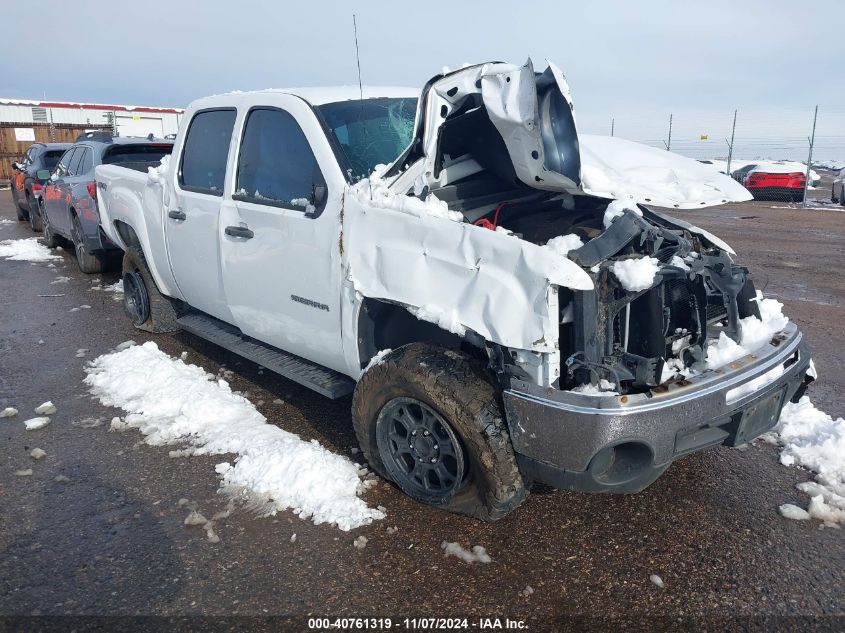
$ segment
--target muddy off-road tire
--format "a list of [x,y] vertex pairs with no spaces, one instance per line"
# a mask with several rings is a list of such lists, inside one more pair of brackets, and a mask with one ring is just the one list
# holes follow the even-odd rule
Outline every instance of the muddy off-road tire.
[[528,492],[518,469],[497,391],[488,379],[479,363],[462,354],[424,343],[413,343],[392,351],[363,375],[354,392],[352,406],[353,425],[364,456],[375,471],[398,486],[412,498],[435,507],[489,521],[497,520],[516,508],[527,496]]
[[130,248],[124,254],[122,267],[123,273],[124,301],[124,309],[135,327],[142,330],[154,333],[163,333],[176,331],[180,329],[176,321],[178,315],[173,300],[161,294],[154,281],[141,251],[135,248]]

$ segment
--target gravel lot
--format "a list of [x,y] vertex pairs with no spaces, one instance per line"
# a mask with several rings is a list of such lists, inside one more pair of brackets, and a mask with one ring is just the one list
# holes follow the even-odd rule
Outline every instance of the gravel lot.
[[[333,403],[187,334],[151,336],[131,328],[114,296],[91,288],[118,280],[118,273],[88,277],[79,272],[70,251],[54,266],[0,260],[0,404],[21,410],[17,419],[0,421],[0,614],[4,615],[383,616],[506,616],[523,620],[531,630],[546,630],[567,622],[580,626],[656,616],[668,627],[685,618],[742,616],[747,627],[836,628],[845,624],[845,541],[841,530],[819,529],[817,522],[787,521],[776,512],[779,504],[808,502],[793,486],[811,477],[804,471],[779,465],[775,448],[762,442],[742,450],[718,448],[678,461],[650,489],[633,496],[603,496],[539,490],[518,510],[496,524],[485,524],[418,505],[386,483],[367,493],[367,502],[387,507],[388,519],[348,533],[302,520],[287,512],[261,519],[241,508],[216,525],[221,542],[209,543],[202,528],[184,526],[186,498],[207,516],[227,506],[217,492],[216,457],[169,458],[167,448],[144,445],[138,432],[109,433],[108,422],[116,413],[91,399],[82,383],[84,362],[128,339],[153,340],[164,350],[216,374],[224,366],[234,372],[229,381],[277,425],[347,456],[355,445],[347,398]],[[808,337],[822,378],[809,391],[816,405],[834,415],[845,415],[845,334],[845,214],[837,208],[803,210],[787,204],[753,202],[680,214],[728,241],[752,270],[758,288],[780,300]],[[494,562],[470,565],[442,553],[443,540],[486,547]],[[47,399],[59,407],[49,427],[26,432],[20,421]],[[0,239],[31,237],[28,223],[0,224]],[[0,192],[0,218],[15,219],[8,190]],[[48,454],[37,462],[28,454],[36,446]],[[361,551],[351,543],[360,534],[369,539]],[[99,417],[106,423],[89,429],[86,419]],[[829,196],[828,175],[817,194]],[[664,580],[661,589],[648,579],[655,573]],[[15,470],[33,468],[32,476],[15,476]]]

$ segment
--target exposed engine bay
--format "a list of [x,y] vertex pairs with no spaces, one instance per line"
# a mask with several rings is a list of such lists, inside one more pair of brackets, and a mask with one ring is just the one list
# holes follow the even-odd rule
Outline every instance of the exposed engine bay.
[[[469,200],[453,201],[455,209],[465,206],[464,215],[475,224],[493,230],[509,230],[522,239],[541,245],[560,235],[577,236],[584,245],[568,252],[568,257],[589,273],[596,287],[591,292],[559,288],[560,332],[559,340],[561,361],[565,368],[555,388],[567,390],[588,384],[601,385],[603,391],[625,394],[649,390],[674,377],[703,369],[708,339],[718,338],[721,332],[739,341],[739,319],[760,314],[747,268],[734,264],[729,253],[681,222],[632,203],[631,208],[608,222],[606,215],[609,201],[594,197],[538,192],[509,201],[480,206]],[[635,291],[627,290],[612,271],[613,262],[642,257],[653,257],[660,265],[649,288]],[[518,365],[500,369],[520,375]]]

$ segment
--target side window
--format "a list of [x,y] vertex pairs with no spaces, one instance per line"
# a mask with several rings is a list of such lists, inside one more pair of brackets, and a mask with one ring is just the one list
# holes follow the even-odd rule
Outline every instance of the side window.
[[321,198],[325,196],[325,183],[307,138],[293,116],[287,112],[278,109],[260,108],[251,110],[247,117],[239,155],[237,181],[235,189],[237,199],[313,212],[320,202],[315,202],[315,188],[322,187]]
[[180,186],[186,190],[218,196],[223,195],[227,159],[236,113],[234,109],[212,110],[197,113],[191,121],[182,153],[179,175]]
[[68,168],[71,161],[73,160],[76,149],[72,147],[65,152],[60,159],[56,169],[56,173],[58,177],[62,177],[67,176],[69,172]]
[[82,157],[77,171],[77,175],[86,175],[93,170],[93,154],[91,148],[86,148]]
[[85,152],[85,148],[81,147],[78,147],[74,155],[70,161],[68,168],[68,175],[72,176],[76,176],[81,174],[80,167],[81,162]]

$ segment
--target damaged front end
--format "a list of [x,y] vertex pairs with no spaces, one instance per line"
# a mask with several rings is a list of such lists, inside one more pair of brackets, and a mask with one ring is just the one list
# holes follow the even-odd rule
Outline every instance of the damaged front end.
[[[582,490],[630,492],[646,487],[677,457],[717,444],[742,444],[773,427],[784,403],[800,394],[808,382],[809,352],[799,330],[785,319],[762,320],[758,295],[745,267],[735,264],[731,247],[702,229],[641,206],[654,201],[680,209],[749,199],[749,193],[731,179],[671,153],[595,141],[591,147],[622,148],[613,156],[585,152],[579,140],[568,86],[556,66],[536,74],[530,62],[521,67],[498,63],[473,66],[432,79],[422,93],[412,142],[398,160],[351,188],[343,217],[344,263],[350,296],[356,296],[372,337],[359,335],[359,349],[349,353],[362,369],[376,351],[407,342],[416,321],[426,321],[449,333],[451,342],[485,359],[501,387],[512,442],[524,476],[556,486]],[[650,173],[655,187],[631,180]]]
[[[562,324],[561,349],[570,351],[565,362],[567,372],[560,387],[568,390],[589,383],[609,386],[609,390],[622,394],[646,390],[664,383],[667,379],[704,366],[708,338],[717,338],[723,332],[738,343],[740,318],[760,315],[755,301],[756,294],[745,267],[734,264],[728,253],[665,217],[643,209],[642,215],[629,211],[614,220],[609,227],[579,249],[569,253],[570,258],[590,272],[596,290],[571,293],[572,315],[568,323]],[[649,287],[636,291],[627,290],[612,272],[614,262],[633,257],[652,257],[659,267]]]

